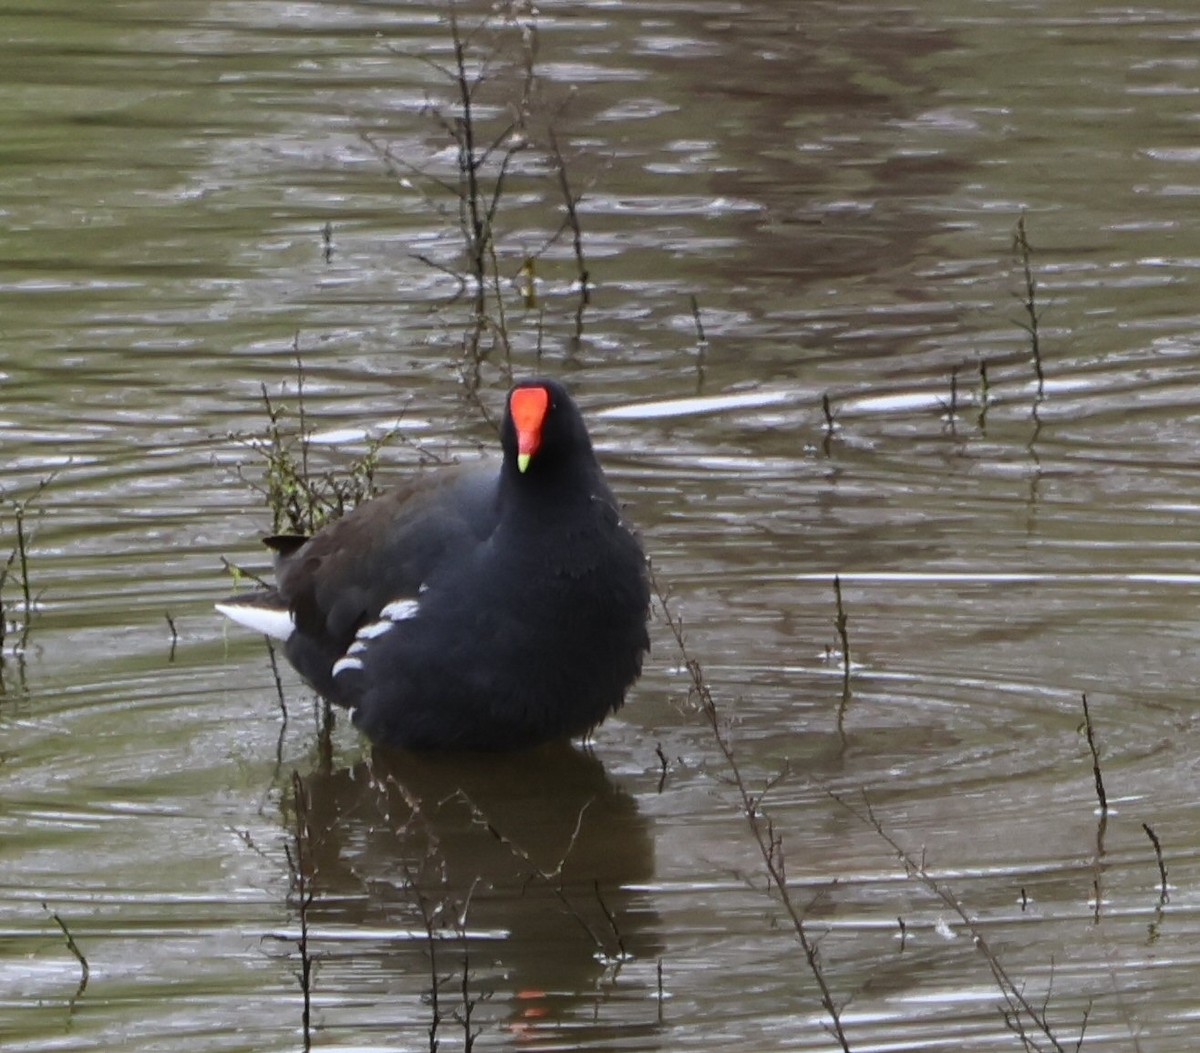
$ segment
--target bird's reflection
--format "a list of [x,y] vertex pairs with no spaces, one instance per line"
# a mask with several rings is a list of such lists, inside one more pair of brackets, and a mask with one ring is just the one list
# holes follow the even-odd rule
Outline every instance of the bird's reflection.
[[[473,993],[486,1001],[485,1016],[500,1020],[529,1039],[586,1009],[590,1020],[618,974],[630,972],[632,962],[653,963],[659,952],[655,915],[636,887],[653,875],[653,845],[648,826],[630,795],[612,782],[597,757],[564,745],[511,755],[429,756],[378,750],[354,767],[306,776],[297,813],[305,816],[307,864],[315,894],[307,922],[318,929],[384,934],[354,943],[354,955],[374,955],[373,972],[392,975],[397,993],[419,990],[427,1012],[433,1013],[434,975],[445,1014],[461,1013],[463,975]],[[641,1020],[609,1020],[618,1027],[646,1023],[654,992],[638,993]]]

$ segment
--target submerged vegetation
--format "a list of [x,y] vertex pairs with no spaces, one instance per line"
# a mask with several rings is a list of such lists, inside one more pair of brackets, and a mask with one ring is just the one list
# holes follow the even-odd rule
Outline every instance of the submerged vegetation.
[[[1,525],[6,518],[11,524],[12,536],[11,548],[0,569],[0,665],[6,646],[18,654],[23,654],[27,647],[37,607],[37,596],[31,577],[30,552],[33,536],[29,519],[40,514],[39,501],[53,480],[52,476],[41,480],[29,493],[19,498],[9,497],[5,499],[8,515],[0,520]],[[15,598],[8,598],[14,591],[19,595]]]

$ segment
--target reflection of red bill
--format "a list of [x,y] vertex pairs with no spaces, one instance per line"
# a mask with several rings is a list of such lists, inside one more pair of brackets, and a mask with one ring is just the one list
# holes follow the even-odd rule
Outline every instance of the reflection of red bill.
[[550,1014],[545,1002],[547,995],[543,990],[524,990],[516,992],[515,997],[520,1004],[518,1018],[509,1023],[509,1030],[515,1037],[532,1039],[537,1022]]
[[547,996],[545,991],[537,990],[525,990],[517,992],[516,996],[519,1001],[532,1002],[536,1000],[541,1004],[529,1004],[522,1007],[521,1016],[526,1019],[534,1019],[544,1017],[548,1014],[548,1010],[543,1001]]

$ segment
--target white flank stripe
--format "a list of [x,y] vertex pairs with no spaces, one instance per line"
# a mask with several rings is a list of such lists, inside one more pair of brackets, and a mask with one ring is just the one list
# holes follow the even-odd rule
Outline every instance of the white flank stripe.
[[385,606],[380,613],[381,618],[387,618],[394,622],[408,619],[413,617],[418,613],[419,605],[417,600],[409,598],[394,600]]
[[361,640],[368,640],[379,636],[391,629],[393,624],[391,621],[384,620],[366,624],[359,629],[356,633],[356,639]]
[[228,602],[215,604],[216,610],[232,620],[250,629],[280,640],[287,640],[296,627],[290,611],[246,604]]
[[360,639],[356,639],[349,647],[346,652],[346,655],[353,655],[365,652],[367,648],[367,641]]
[[348,670],[360,670],[364,667],[362,661],[357,657],[345,656],[338,660],[333,666],[330,674],[335,677],[339,674]]

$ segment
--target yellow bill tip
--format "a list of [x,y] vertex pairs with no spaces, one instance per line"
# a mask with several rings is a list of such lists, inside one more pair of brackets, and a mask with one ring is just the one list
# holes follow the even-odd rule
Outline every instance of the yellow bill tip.
[[531,460],[532,455],[528,453],[518,453],[517,458],[517,465],[518,469],[521,473],[525,473]]

